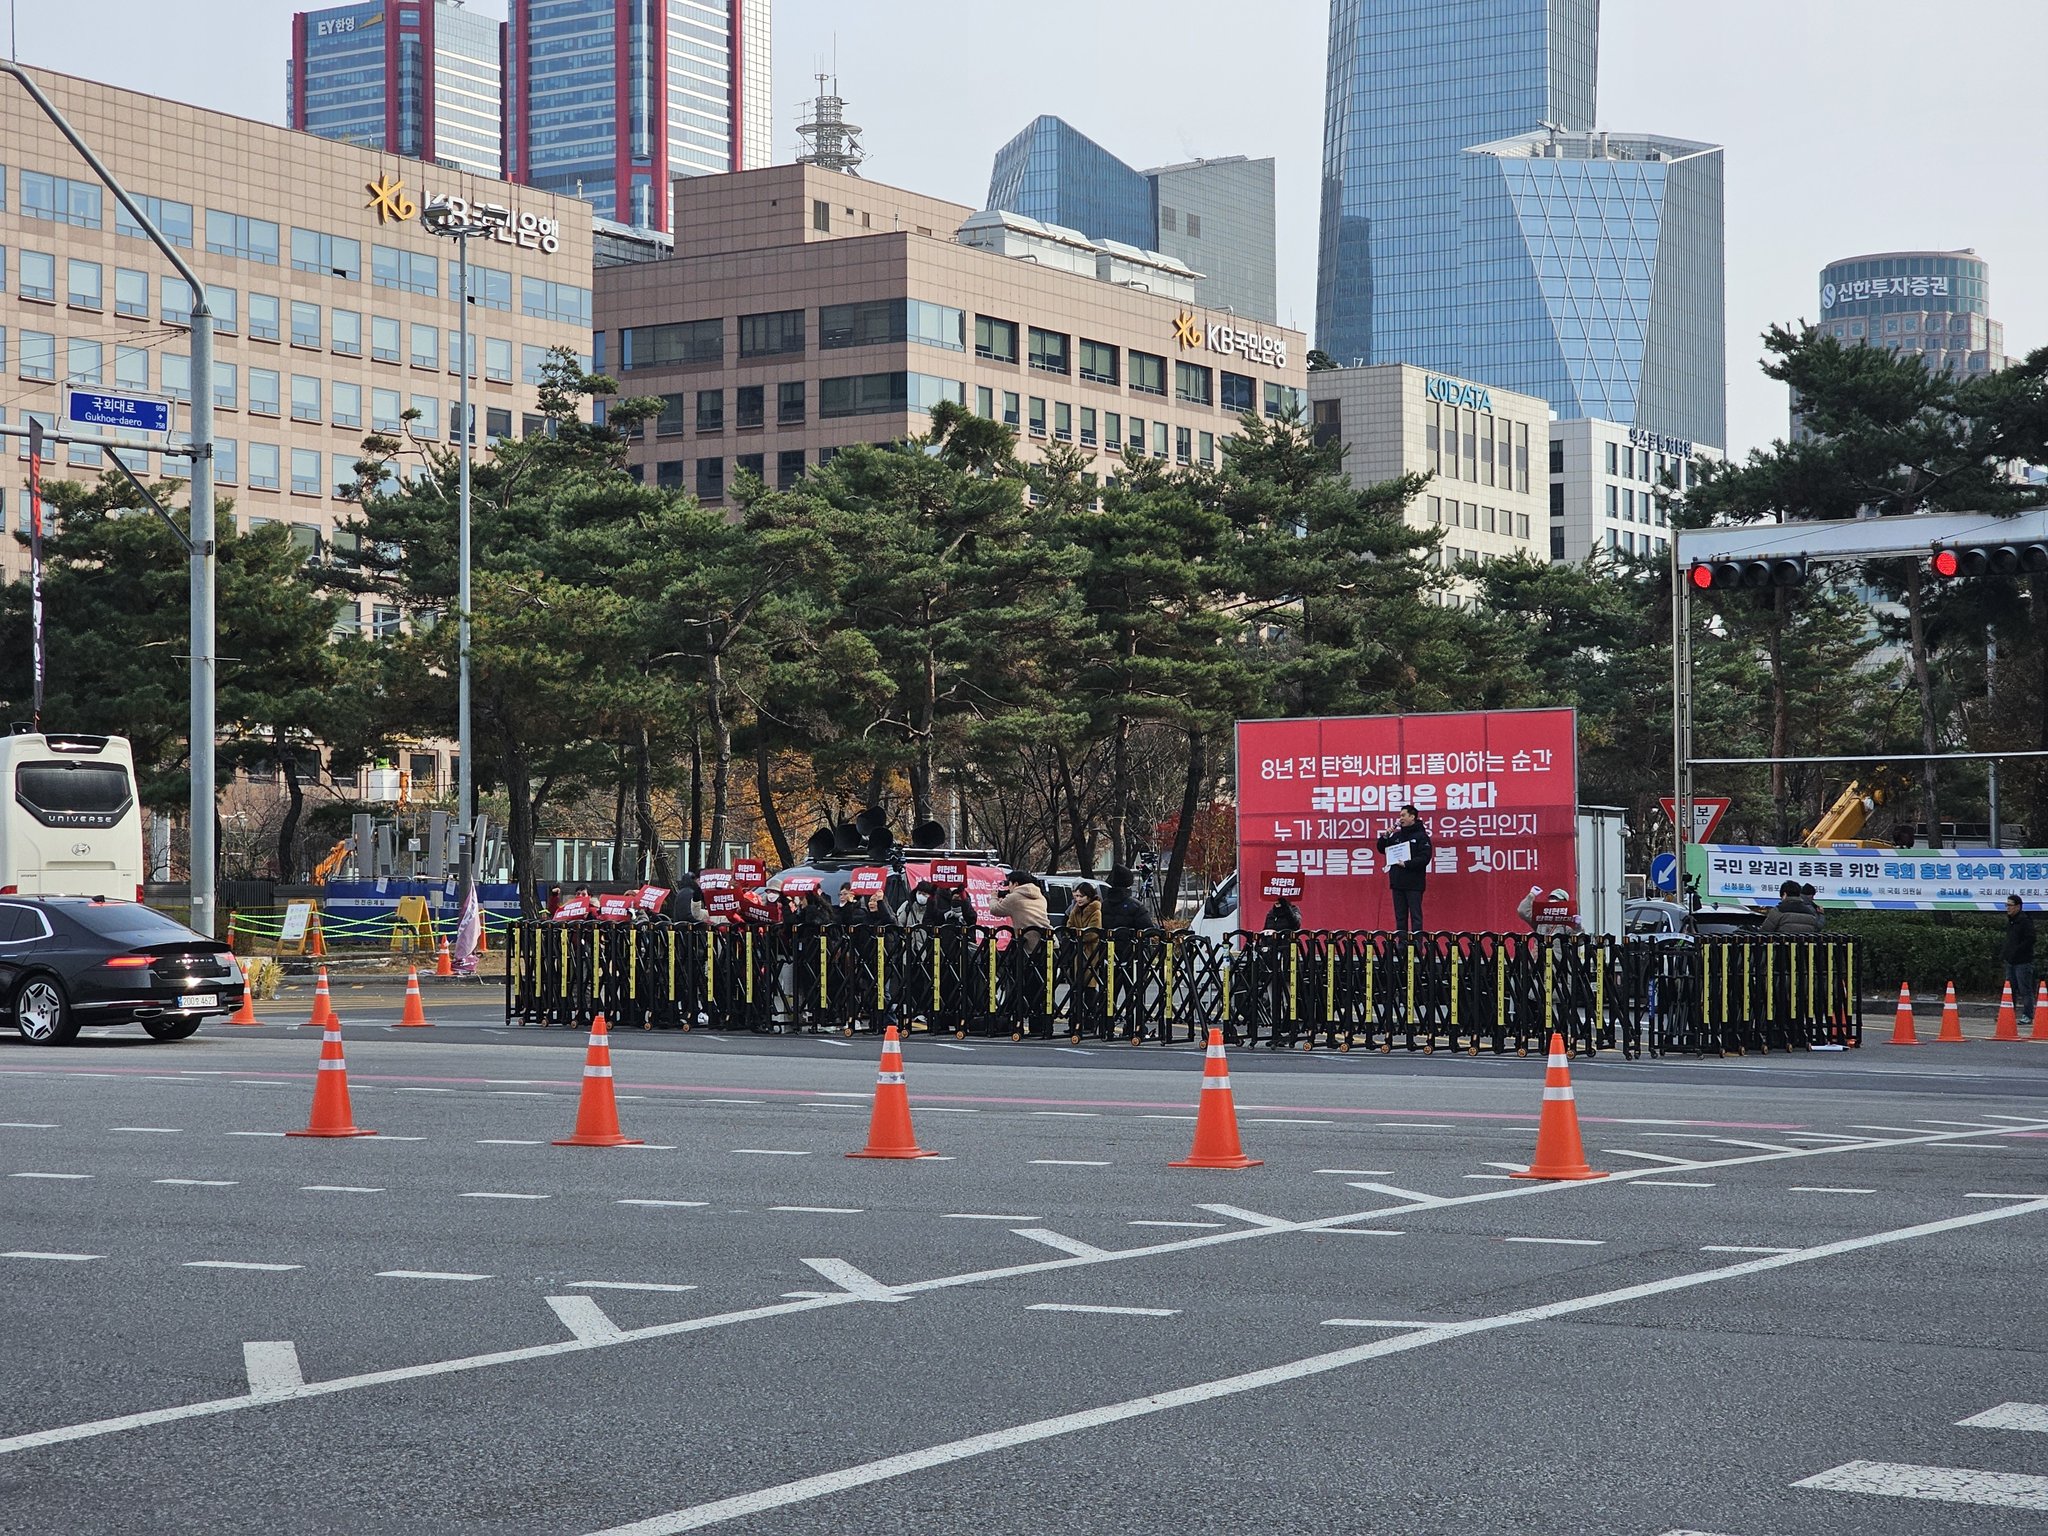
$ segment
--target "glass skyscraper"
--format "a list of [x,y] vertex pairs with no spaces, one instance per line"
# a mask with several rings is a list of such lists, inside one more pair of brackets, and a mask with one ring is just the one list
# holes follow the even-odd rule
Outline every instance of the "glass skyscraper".
[[426,160],[491,177],[501,175],[504,24],[467,12],[457,0],[421,0],[405,4],[366,3],[299,13],[293,19],[293,51],[288,74],[288,122],[291,127],[330,138]]
[[1341,364],[1402,362],[1457,372],[1457,257],[1460,211],[1460,154],[1467,147],[1542,127],[1591,128],[1595,113],[1599,0],[1331,0],[1317,307],[1317,345]]
[[987,206],[1078,231],[1092,240],[1111,239],[1142,249],[1155,249],[1156,231],[1152,186],[1146,177],[1056,116],[1039,116],[997,152],[992,169]]
[[1726,444],[1722,152],[1718,146],[1644,135],[1544,131],[1471,147],[1462,158],[1454,371],[1472,379],[1549,399],[1560,418],[1592,417],[1717,446]]
[[601,218],[639,228],[670,230],[670,178],[756,168],[771,162],[770,0],[511,0],[506,97],[506,174],[510,180],[586,199]]

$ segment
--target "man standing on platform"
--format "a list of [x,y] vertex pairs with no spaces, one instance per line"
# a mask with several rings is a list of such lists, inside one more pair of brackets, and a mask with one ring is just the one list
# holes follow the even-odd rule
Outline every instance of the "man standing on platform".
[[1394,932],[1420,935],[1424,931],[1423,898],[1433,851],[1431,839],[1414,806],[1410,804],[1400,807],[1398,826],[1377,836],[1376,845],[1385,860],[1394,907]]

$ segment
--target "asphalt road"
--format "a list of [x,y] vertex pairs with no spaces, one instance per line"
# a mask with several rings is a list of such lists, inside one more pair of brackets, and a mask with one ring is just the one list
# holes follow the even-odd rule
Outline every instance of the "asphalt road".
[[926,1162],[847,1161],[865,1134],[875,1043],[703,1034],[614,1036],[619,1113],[641,1148],[570,1149],[582,1040],[495,1025],[495,999],[436,993],[433,1031],[396,1031],[387,989],[339,990],[360,1141],[285,1139],[307,1117],[317,1035],[281,1022],[161,1046],[123,1030],[51,1051],[0,1040],[0,1270],[9,1320],[0,1357],[0,1532],[643,1533],[1411,1532],[1903,1536],[2040,1531],[2048,1505],[2048,1336],[2037,1297],[2048,1241],[2048,1047],[1989,1044],[1727,1062],[1581,1063],[1573,1073],[1594,1183],[1511,1181],[1532,1150],[1544,1063],[1238,1051],[1230,1061],[1249,1171],[1183,1171],[1201,1066],[1194,1051],[910,1040],[905,1064]]

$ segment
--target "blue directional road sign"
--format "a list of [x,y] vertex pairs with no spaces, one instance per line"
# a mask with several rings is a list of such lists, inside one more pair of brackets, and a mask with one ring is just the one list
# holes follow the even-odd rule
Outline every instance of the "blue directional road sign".
[[1650,868],[1650,880],[1653,888],[1666,891],[1675,890],[1677,862],[1675,854],[1667,852],[1655,855]]
[[99,391],[72,388],[67,390],[69,420],[78,424],[132,429],[167,434],[171,425],[171,407],[168,401]]

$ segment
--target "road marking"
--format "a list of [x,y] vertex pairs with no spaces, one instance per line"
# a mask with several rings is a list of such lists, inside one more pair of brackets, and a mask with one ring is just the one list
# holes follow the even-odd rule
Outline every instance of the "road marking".
[[196,1187],[233,1187],[238,1181],[226,1180],[215,1180],[180,1178],[159,1178],[152,1181],[157,1184],[164,1185]]
[[174,1128],[155,1126],[111,1126],[109,1131],[160,1134],[182,1134],[182,1128]]
[[2009,1402],[1956,1422],[1959,1427],[1972,1427],[2042,1433],[2048,1433],[2048,1404]]
[[1193,1122],[1197,1117],[1191,1114],[1146,1113],[1138,1116],[1145,1119],[1178,1122]]
[[302,1265],[243,1261],[208,1260],[204,1261],[186,1261],[182,1267],[260,1272],[287,1272],[302,1269]]
[[916,1473],[1126,1421],[1284,1384],[1480,1333],[1522,1326],[1880,1246],[1904,1242],[1981,1223],[2048,1211],[2048,1201],[2032,1203],[1849,1239],[1794,1252],[1660,1279],[1459,1323],[1444,1324],[1154,1394],[1015,1425],[668,1512],[599,1532],[594,1536],[669,1536],[793,1506]]
[[1513,1243],[1579,1246],[1602,1246],[1606,1244],[1605,1240],[1542,1236],[1507,1236],[1502,1241]]
[[1789,1152],[1797,1150],[1822,1150],[1820,1149],[1798,1149],[1784,1146],[1780,1143],[1770,1143],[1721,1137],[1713,1137],[1712,1140],[1719,1144],[1775,1152]]
[[[287,1133],[282,1131],[231,1130],[225,1133],[230,1136],[241,1137],[274,1138],[283,1139]],[[386,1137],[385,1140],[393,1140],[401,1138]]]
[[817,1214],[863,1214],[863,1208],[826,1207],[793,1205],[780,1205],[767,1207],[772,1212],[808,1213]]
[[485,1084],[490,1085],[520,1087],[532,1086],[545,1080],[519,1079],[484,1079]]
[[1096,1054],[1091,1050],[1069,1046],[1054,1048],[1062,1053],[1090,1055]]
[[1829,1133],[1788,1133],[1784,1139],[1794,1141],[1826,1141],[1851,1142],[1863,1140],[1868,1138],[1855,1138]]
[[[1060,1258],[930,1278],[893,1288],[891,1294],[908,1295],[1006,1280],[1095,1264],[1142,1260],[1288,1233],[1355,1233],[1379,1235],[1349,1224],[1392,1213],[1384,1210],[1319,1218],[1279,1228],[1243,1227],[1103,1254],[1100,1259]],[[240,1396],[177,1405],[38,1430],[0,1439],[0,1455],[126,1433],[133,1430],[241,1411],[253,1400]],[[395,1368],[309,1384],[302,1396],[324,1396],[427,1378],[516,1365],[604,1346],[584,1345],[572,1340]],[[1681,1276],[1673,1284],[1683,1287],[1867,1247],[2048,1210],[2048,1197],[1983,1213],[1810,1250],[1774,1254],[1698,1278]],[[621,1342],[651,1341],[853,1303],[865,1298],[838,1291],[633,1330]],[[1623,1170],[1602,1181],[1524,1182],[1508,1189],[1476,1193],[1451,1203],[1473,1205],[1512,1199],[1561,1197],[1570,1192],[1613,1186],[1637,1175]],[[1874,1150],[1871,1146],[1835,1146],[1723,1159],[1701,1166],[1715,1169]],[[1916,1133],[1908,1144],[1939,1144],[1956,1133]],[[2048,1119],[2026,1122],[2029,1129],[2048,1131]]]
[[1067,1313],[1143,1317],[1165,1317],[1178,1315],[1178,1309],[1151,1308],[1118,1306],[1057,1303],[1037,1303],[1027,1305],[1027,1310]]
[[979,1109],[919,1104],[917,1112],[920,1116],[932,1113],[959,1113],[970,1114],[981,1113]]
[[1524,1163],[1491,1161],[1486,1161],[1483,1165],[1489,1167],[1503,1170],[1511,1174],[1527,1171],[1529,1165]]
[[703,1104],[759,1106],[763,1101],[751,1099],[711,1098],[704,1098],[696,1102]]
[[2048,1477],[1963,1469],[1857,1460],[1793,1483],[1794,1487],[1976,1505],[2048,1511]]
[[425,1087],[403,1086],[395,1089],[394,1091],[421,1093],[454,1093],[455,1089],[440,1087]]
[[1512,1175],[1504,1174],[1467,1174],[1462,1177],[1469,1181],[1487,1181],[1504,1182],[1510,1179]]
[[804,1100],[799,1102],[798,1107],[812,1108],[845,1109],[851,1109],[858,1110],[862,1106],[828,1100]]
[[1029,1112],[1034,1117],[1055,1117],[1094,1118],[1099,1117],[1099,1113],[1091,1111],[1045,1111],[1041,1110]]
[[1916,1127],[1901,1127],[1886,1125],[1875,1125],[1852,1123],[1852,1128],[1857,1129],[1882,1131],[1896,1133],[1908,1136],[1920,1136],[1926,1134],[1923,1129]]
[[1154,1228],[1218,1229],[1223,1227],[1224,1223],[1186,1220],[1131,1220],[1127,1224],[1135,1226]]
[[1104,1167],[1111,1166],[1111,1162],[1103,1160],[1056,1159],[1033,1159],[1031,1164],[1041,1166],[1061,1166]]
[[1608,1155],[1633,1157],[1655,1162],[1669,1166],[1690,1167],[1697,1160],[1676,1157],[1621,1148],[1601,1148],[1600,1151]]
[[1328,1175],[1370,1177],[1392,1177],[1393,1170],[1324,1168],[1313,1170],[1317,1175]]
[[1963,1141],[1959,1142],[1939,1144],[1929,1150],[1953,1149],[1977,1151],[2000,1151],[2017,1150],[2007,1143],[1982,1141]]
[[1788,1192],[1803,1192],[1860,1195],[1873,1194],[1877,1192],[1874,1188],[1835,1186],[1788,1186]]
[[1700,1251],[1705,1252],[1772,1255],[1799,1252],[1793,1248],[1732,1245],[1703,1245]]
[[1383,1195],[1408,1203],[1427,1206],[1445,1203],[1447,1197],[1440,1197],[1387,1184],[1367,1181],[1351,1182],[1350,1187],[1356,1188]]
[[737,1148],[732,1150],[733,1155],[801,1156],[812,1155],[807,1151],[784,1149]]
[[384,1187],[324,1185],[300,1186],[302,1192],[385,1193]]
[[638,1198],[623,1198],[615,1202],[623,1205],[645,1207],[670,1208],[702,1208],[710,1203],[705,1201]]
[[93,1175],[81,1173],[61,1172],[15,1172],[8,1177],[23,1179],[66,1180],[84,1180],[91,1179]]
[[622,1336],[621,1331],[603,1311],[595,1300],[587,1296],[554,1295],[546,1298],[547,1303],[563,1324],[578,1341],[584,1343],[617,1342]]
[[490,1138],[477,1140],[476,1144],[485,1145],[538,1146],[545,1144],[539,1140]]
[[457,1282],[480,1281],[491,1279],[490,1275],[473,1273],[402,1270],[377,1272],[375,1277]]
[[1376,1123],[1383,1128],[1413,1128],[1436,1129],[1454,1129],[1451,1125],[1443,1123],[1400,1121],[1385,1121]]
[[275,1079],[253,1080],[235,1079],[231,1081],[233,1085],[242,1086],[275,1086],[281,1088],[291,1086],[287,1082]]
[[2003,1131],[2009,1127],[1982,1122],[1969,1122],[1954,1120],[1926,1119],[1920,1122],[1921,1124],[1953,1127],[1962,1127],[1982,1130]]
[[495,1192],[462,1192],[458,1198],[470,1198],[492,1200],[537,1201],[548,1199],[551,1195],[543,1193]]
[[30,1260],[73,1262],[81,1262],[102,1259],[105,1255],[24,1250],[0,1253],[0,1258]]
[[1716,1183],[1705,1181],[1685,1181],[1656,1178],[1646,1178],[1633,1181],[1640,1187],[1714,1188]]
[[57,1123],[19,1122],[0,1122],[0,1128],[35,1129],[47,1129],[58,1128]]
[[519,1090],[495,1089],[491,1091],[492,1096],[533,1097],[550,1097],[555,1096],[544,1091],[536,1090]]
[[1320,1119],[1281,1118],[1265,1117],[1247,1117],[1245,1124],[1325,1126],[1330,1125],[1332,1121]]
[[1979,1192],[1965,1194],[1962,1198],[1975,1199],[2016,1199],[2023,1200],[2048,1198],[2048,1193],[2034,1193],[2014,1194],[2003,1192]]
[[1349,1318],[1331,1318],[1322,1321],[1321,1326],[1392,1329],[1400,1330],[1433,1328],[1441,1325],[1436,1323],[1421,1321],[1384,1320]]
[[901,1302],[904,1297],[846,1261],[833,1258],[804,1258],[802,1262],[857,1300],[888,1303]]
[[1279,1229],[1295,1225],[1282,1219],[1233,1205],[1217,1203],[1198,1203],[1196,1208],[1261,1229]]
[[944,1213],[940,1219],[951,1219],[976,1221],[1017,1222],[1035,1222],[1044,1218],[1032,1215],[1008,1215],[988,1213]]
[[270,1398],[290,1394],[303,1387],[305,1380],[293,1341],[251,1341],[243,1344],[245,1369],[252,1398]]
[[1014,1234],[1076,1256],[1099,1257],[1108,1251],[1098,1246],[1042,1228],[1033,1227],[1013,1228]]
[[[1340,1227],[1309,1228],[1312,1235],[1320,1236],[1327,1235],[1401,1236],[1406,1234],[1403,1230],[1368,1228]],[[1385,1214],[1384,1211],[1372,1214]]]
[[581,1280],[568,1282],[569,1289],[597,1289],[641,1292],[680,1293],[693,1291],[699,1287],[692,1284]]

